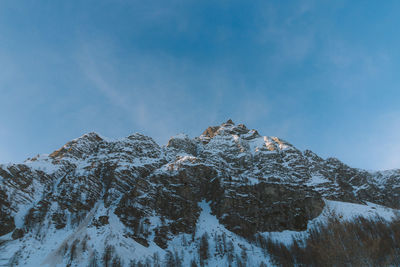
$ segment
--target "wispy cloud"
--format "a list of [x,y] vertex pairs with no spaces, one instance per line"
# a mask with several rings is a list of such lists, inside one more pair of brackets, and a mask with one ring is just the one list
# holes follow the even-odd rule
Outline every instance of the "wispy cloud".
[[[320,153],[345,159],[350,163],[373,162],[358,154],[369,151],[362,146],[379,135],[366,126],[368,120],[376,124],[383,119],[380,114],[396,111],[398,55],[394,55],[399,39],[385,29],[395,27],[396,11],[388,12],[389,5],[376,7],[381,11],[343,1],[335,2],[313,0],[286,2],[256,1],[251,3],[203,1],[132,1],[118,0],[111,5],[107,0],[93,9],[91,3],[65,4],[64,8],[50,2],[45,10],[54,11],[53,16],[44,16],[42,5],[18,7],[19,13],[1,20],[0,30],[13,36],[0,35],[0,62],[0,122],[11,131],[16,154],[23,150],[40,151],[51,140],[56,145],[89,130],[94,130],[115,137],[138,131],[153,137],[160,143],[165,143],[169,136],[179,132],[197,135],[207,126],[220,123],[229,118],[260,130],[263,134],[280,136],[299,146],[316,148]],[[382,141],[380,150],[369,148],[376,162],[391,165],[397,151],[392,141]],[[396,140],[389,133],[398,129],[381,124],[382,134],[385,140]],[[67,129],[61,135],[58,130],[66,125]],[[383,156],[385,151],[393,151],[390,157]],[[31,139],[26,138],[32,131],[36,131]],[[398,123],[392,118],[387,124]],[[53,26],[55,17],[57,26]]]
[[[135,118],[136,110],[134,103],[129,103],[129,98],[119,91],[118,84],[111,84],[109,80],[110,76],[114,74],[115,70],[113,66],[108,63],[96,61],[93,57],[86,54],[84,58],[80,58],[80,65],[84,75],[93,85],[95,89],[105,96],[113,105],[124,110],[128,116],[132,116],[133,120]],[[99,66],[103,64],[103,69]]]
[[[286,67],[291,64],[301,62],[307,58],[315,47],[315,38],[316,30],[314,25],[308,23],[304,25],[304,18],[314,7],[313,2],[309,1],[293,2],[291,5],[284,10],[276,8],[278,7],[271,3],[267,3],[261,8],[257,17],[257,23],[259,26],[256,39],[260,42],[267,45],[272,43],[275,54],[272,59],[274,63],[280,69]],[[303,27],[298,26],[297,24],[303,24]]]
[[388,74],[393,65],[387,52],[383,50],[377,50],[375,51],[367,50],[363,47],[355,44],[352,44],[344,40],[337,39],[334,41],[330,41],[329,45],[325,46],[323,53],[325,61],[324,63],[327,74],[334,87],[338,89],[342,89],[344,93],[360,96],[359,91],[366,90],[370,91],[371,81],[378,81],[382,75]]
[[[113,55],[117,48],[95,43],[86,43],[79,52],[77,58],[83,74],[97,92],[104,96],[115,108],[120,110],[130,119],[132,126],[141,131],[150,134],[161,142],[165,142],[169,136],[181,131],[186,131],[201,121],[216,121],[215,115],[220,107],[227,91],[231,84],[226,76],[217,74],[212,71],[200,69],[188,61],[165,55],[144,55],[139,52],[129,56],[129,64],[123,64]],[[204,102],[210,104],[204,108]],[[195,89],[202,90],[196,93]],[[198,101],[196,97],[203,98]],[[198,114],[203,114],[199,119]]]

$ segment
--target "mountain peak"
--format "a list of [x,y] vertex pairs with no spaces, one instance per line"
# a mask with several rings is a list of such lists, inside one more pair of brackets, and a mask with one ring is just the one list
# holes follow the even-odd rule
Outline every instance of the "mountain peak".
[[229,119],[224,123],[227,124],[234,125],[235,123],[230,119]]
[[87,133],[78,138],[79,139],[84,139],[92,141],[103,141],[103,139],[98,133],[94,132],[91,132]]
[[62,147],[49,155],[52,158],[61,158],[66,156],[81,157],[85,154],[89,154],[93,152],[97,148],[98,144],[104,140],[100,135],[95,132],[89,132],[67,143]]
[[240,124],[236,125],[235,124],[230,118],[229,120],[222,124],[218,126],[211,126],[209,127],[202,133],[201,138],[211,139],[212,138],[217,135],[227,135],[231,134],[239,135],[246,134],[250,131],[249,130],[244,124]]
[[[356,210],[370,216],[380,209],[377,204],[395,208],[400,208],[400,171],[380,172],[372,173],[352,168],[333,158],[323,159],[308,149],[304,153],[280,138],[259,135],[256,130],[250,130],[243,124],[236,124],[230,119],[220,125],[208,127],[200,137],[191,139],[185,134],[176,135],[170,139],[165,147],[161,147],[150,137],[137,133],[118,140],[107,139],[92,131],[67,143],[48,157],[31,160],[23,164],[0,165],[0,266],[38,266],[44,264],[63,266],[144,266],[159,266],[164,263],[169,266],[266,266],[263,262],[268,256],[260,237],[268,233],[275,234],[287,230],[293,233],[307,233],[316,222],[322,222],[331,211],[337,211],[338,203],[352,202],[344,205],[347,215]],[[208,253],[209,261],[205,260],[202,250]],[[41,243],[40,252],[32,245]],[[139,253],[125,253],[126,248]],[[205,245],[210,236],[211,245]],[[236,259],[237,263],[230,261],[229,257]]]

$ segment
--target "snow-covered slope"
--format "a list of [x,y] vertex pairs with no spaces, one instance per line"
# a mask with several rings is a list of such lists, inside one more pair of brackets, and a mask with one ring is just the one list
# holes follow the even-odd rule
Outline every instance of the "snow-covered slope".
[[111,140],[94,133],[86,134],[68,143],[58,150],[48,155],[40,155],[21,164],[0,165],[0,266],[133,266],[142,264],[150,266],[199,266],[272,266],[269,256],[254,240],[258,234],[289,244],[294,236],[306,237],[309,229],[325,220],[332,213],[338,214],[344,221],[356,216],[382,217],[391,221],[399,207],[400,171],[372,172],[352,168],[333,158],[323,159],[310,151],[300,151],[289,143],[276,137],[260,136],[256,130],[249,130],[243,125],[229,121],[219,126],[210,127],[194,140],[183,134],[171,138],[167,145],[161,147],[150,138],[138,133],[120,140]]

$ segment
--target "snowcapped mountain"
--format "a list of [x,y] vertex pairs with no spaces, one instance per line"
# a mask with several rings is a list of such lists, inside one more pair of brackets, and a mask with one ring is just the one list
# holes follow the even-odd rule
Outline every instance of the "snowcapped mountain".
[[389,221],[395,217],[400,206],[400,170],[373,172],[352,168],[334,158],[323,159],[309,150],[301,151],[289,143],[276,137],[261,136],[257,131],[248,129],[242,124],[235,125],[231,120],[218,126],[207,128],[201,136],[191,139],[185,135],[179,135],[170,139],[167,145],[161,147],[149,137],[137,133],[120,140],[111,140],[91,132],[66,144],[49,155],[41,155],[19,164],[0,165],[0,266],[233,266],[274,266],[270,256],[256,239],[263,236],[289,244],[294,236],[307,236],[315,224],[325,222],[333,211],[345,221],[357,216],[372,217],[379,216]]

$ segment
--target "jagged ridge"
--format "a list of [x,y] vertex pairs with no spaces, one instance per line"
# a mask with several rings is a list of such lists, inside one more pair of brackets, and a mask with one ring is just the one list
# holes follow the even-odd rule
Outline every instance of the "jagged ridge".
[[[201,136],[192,139],[185,135],[179,135],[171,138],[166,146],[161,147],[150,138],[140,134],[135,134],[121,140],[110,140],[95,133],[89,133],[68,143],[55,152],[28,160],[23,164],[0,165],[0,235],[6,240],[1,248],[7,264],[15,264],[84,265],[90,262],[103,263],[108,261],[100,256],[106,255],[110,247],[114,247],[113,257],[123,257],[124,264],[153,257],[155,252],[164,257],[176,247],[177,238],[187,237],[184,263],[189,264],[189,256],[198,264],[205,264],[193,250],[196,246],[201,248],[201,241],[204,233],[199,232],[199,219],[204,210],[208,210],[220,225],[218,229],[233,236],[230,240],[236,242],[232,246],[238,248],[241,241],[247,248],[257,234],[284,230],[305,231],[309,223],[323,212],[326,200],[344,201],[361,204],[371,202],[394,208],[399,207],[399,189],[395,186],[400,180],[400,171],[380,172],[373,173],[349,167],[336,159],[330,158],[325,160],[310,151],[300,151],[289,143],[276,137],[261,136],[256,130],[251,130],[242,124],[236,125],[229,120],[221,125],[207,128]],[[37,242],[51,244],[52,249],[39,253],[35,250],[27,249],[25,245]],[[225,262],[230,259],[226,253],[215,257],[215,262]],[[53,240],[55,235],[65,235],[61,244]],[[80,248],[79,252],[70,252],[74,246]],[[125,254],[130,248],[137,252]],[[262,261],[263,256],[259,256],[257,265]],[[214,239],[222,238],[215,232]]]

